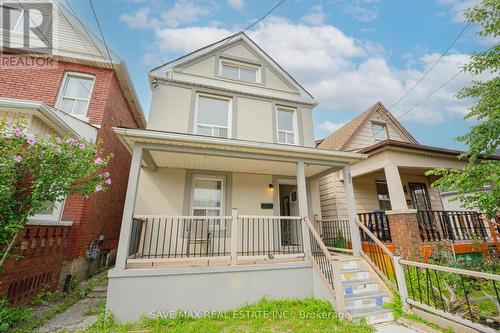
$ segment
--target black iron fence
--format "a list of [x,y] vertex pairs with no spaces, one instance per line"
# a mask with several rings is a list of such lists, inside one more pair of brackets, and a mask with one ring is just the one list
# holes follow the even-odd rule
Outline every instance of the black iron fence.
[[480,239],[485,240],[488,236],[488,232],[485,224],[480,218],[481,214],[471,211],[446,211],[418,210],[417,215],[421,239],[425,242],[429,242],[445,240],[471,240]]
[[[380,240],[384,242],[392,242],[391,233],[388,217],[383,211],[376,211],[378,212],[362,213],[358,213],[358,217],[361,223],[362,223]],[[362,239],[363,241],[367,241],[369,239]]]
[[132,226],[132,233],[130,245],[129,256],[134,259],[172,258],[220,256],[230,255],[230,216],[219,216],[215,217],[205,216],[156,217],[152,216],[134,218]]
[[274,255],[287,254],[299,254],[304,252],[303,246],[302,219],[298,217],[262,216],[238,216],[238,255],[243,256],[260,256],[264,255],[270,257]]
[[[486,326],[498,331],[500,327],[500,303],[499,290],[500,278],[499,274],[490,274],[422,263],[400,260],[404,272],[408,295],[407,301],[410,305],[421,307],[432,312],[436,310],[441,311],[446,315],[451,315],[451,319],[469,326],[476,324]],[[484,331],[482,328],[477,331]]]
[[330,247],[340,249],[352,249],[350,229],[349,224],[349,220],[345,219],[332,219],[330,220],[320,220],[316,221],[317,228],[321,238],[327,247]]

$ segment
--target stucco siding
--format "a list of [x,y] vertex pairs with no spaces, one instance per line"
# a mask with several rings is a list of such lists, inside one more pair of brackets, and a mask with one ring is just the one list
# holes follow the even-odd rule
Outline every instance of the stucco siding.
[[135,214],[142,215],[183,215],[184,190],[185,184],[185,170],[181,169],[174,169],[160,168],[155,171],[150,171],[147,169],[143,168],[140,175],[135,208]]
[[185,67],[182,71],[185,73],[187,73],[200,76],[209,77],[214,77],[215,71],[215,56],[212,56],[197,62],[195,62]]
[[271,101],[266,101],[239,97],[237,100],[237,135],[238,139],[266,142],[274,142],[273,114],[272,105]]
[[308,108],[301,108],[301,117],[303,136],[303,145],[306,146],[313,147],[315,146],[314,139],[314,129],[312,119],[312,109]]
[[259,61],[259,59],[246,47],[243,44],[239,43],[230,48],[227,49],[222,52],[221,51],[221,55],[236,57],[240,58],[247,59],[250,61]]
[[152,90],[152,96],[150,112],[148,122],[148,129],[153,129],[166,131],[181,132],[187,133],[192,130],[189,119],[189,115],[190,111],[192,94],[191,89],[168,85],[161,85]]
[[272,183],[272,175],[245,174],[241,173],[233,173],[233,187],[232,191],[233,195],[233,207],[238,209],[238,214],[249,215],[273,215],[273,209],[261,209],[261,203],[273,203],[273,199],[274,191],[271,191],[268,186]]

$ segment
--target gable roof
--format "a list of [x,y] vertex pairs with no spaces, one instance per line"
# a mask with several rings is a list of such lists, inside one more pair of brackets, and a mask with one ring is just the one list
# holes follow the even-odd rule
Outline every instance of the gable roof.
[[291,84],[296,89],[310,98],[312,103],[315,103],[314,98],[304,87],[287,72],[257,44],[242,31],[237,33],[206,46],[159,66],[152,69],[149,73],[150,76],[155,76],[160,77],[164,76],[172,69],[197,60],[202,57],[239,42],[243,43],[252,50],[270,66],[271,66],[284,81]]
[[349,122],[319,142],[318,148],[338,150],[345,150],[348,144],[375,112],[382,111],[407,138],[415,144],[419,143],[390,112],[383,104],[379,101]]

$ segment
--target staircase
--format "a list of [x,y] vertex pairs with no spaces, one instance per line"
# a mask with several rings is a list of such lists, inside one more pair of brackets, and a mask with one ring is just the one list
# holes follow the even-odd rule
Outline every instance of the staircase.
[[356,256],[343,255],[331,252],[325,245],[317,231],[306,217],[304,221],[309,228],[311,247],[312,261],[315,269],[321,274],[326,285],[335,299],[335,308],[338,313],[343,313],[348,312],[354,320],[359,320],[364,317],[368,324],[375,324],[392,321],[394,320],[392,311],[383,307],[383,304],[390,301],[389,292],[383,281],[371,268],[364,258]]
[[383,283],[378,276],[374,273],[366,262],[361,257],[344,256],[340,257],[336,256],[341,262],[341,280],[344,299],[345,310],[350,313],[352,318],[356,320],[365,317],[369,325],[371,324],[394,321],[393,314],[391,310],[384,308],[383,304],[390,302],[390,297]]

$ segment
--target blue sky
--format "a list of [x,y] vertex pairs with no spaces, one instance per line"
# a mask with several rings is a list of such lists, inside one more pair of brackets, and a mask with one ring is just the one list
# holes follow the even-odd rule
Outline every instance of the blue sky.
[[[253,39],[315,96],[319,104],[314,113],[315,134],[319,140],[379,100],[389,107],[413,85],[457,36],[464,27],[462,10],[478,1],[474,0],[324,0],[286,0],[271,16],[248,31],[248,35]],[[149,112],[150,96],[147,72],[155,66],[241,30],[272,7],[278,1],[250,0],[94,0],[94,4],[109,46],[126,61],[145,112]],[[405,115],[401,116],[460,70],[460,66],[467,62],[471,53],[489,48],[494,41],[481,39],[475,34],[477,27],[471,25],[434,69],[410,94],[391,110],[420,143],[452,148],[464,148],[453,138],[466,132],[471,123],[462,119],[472,101],[456,99],[455,94],[473,78],[467,74],[461,74],[438,92]],[[69,0],[81,18],[92,30],[98,31],[87,0]]]

